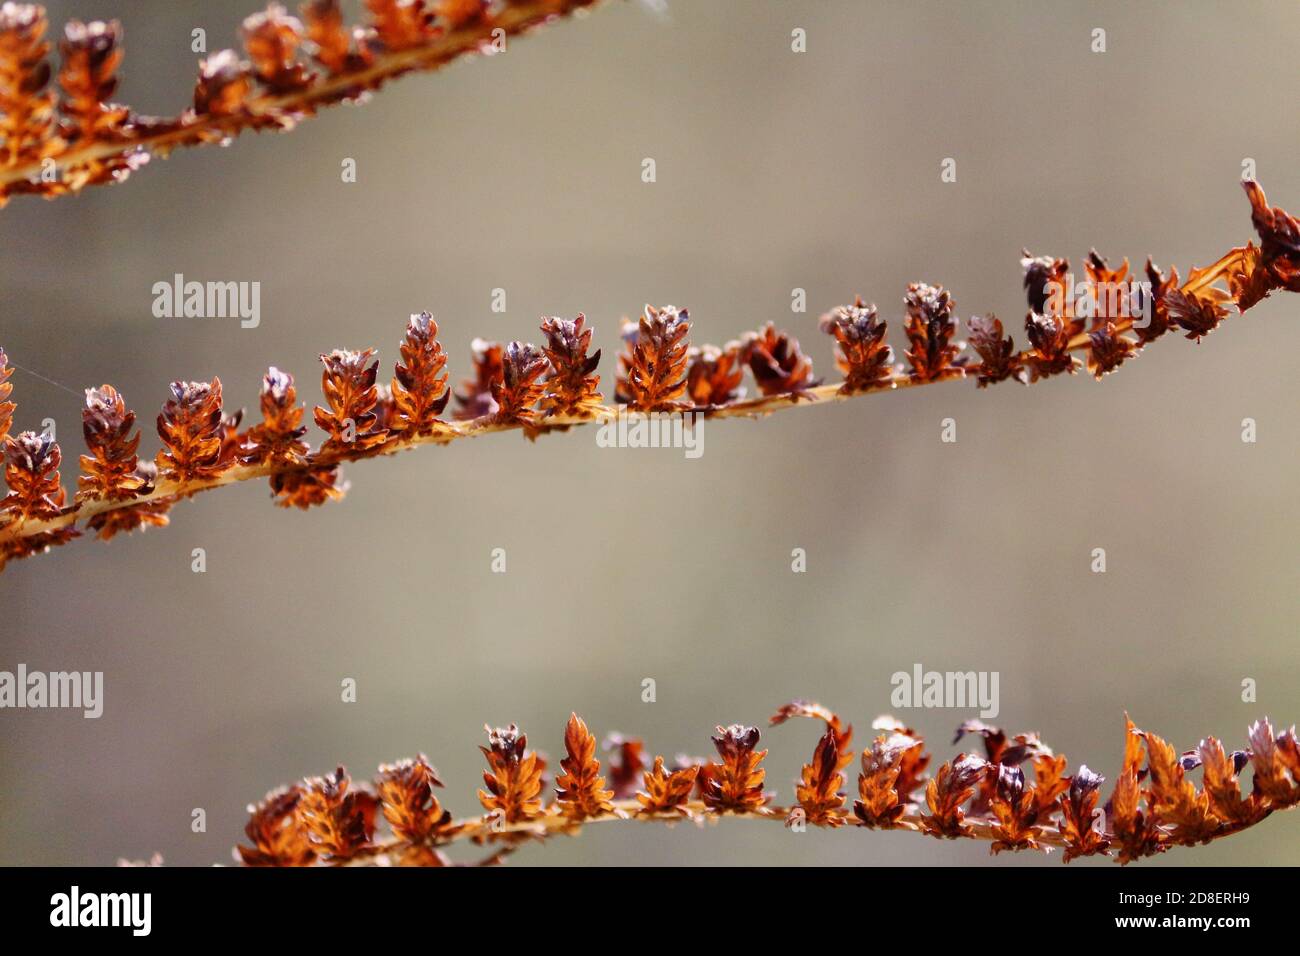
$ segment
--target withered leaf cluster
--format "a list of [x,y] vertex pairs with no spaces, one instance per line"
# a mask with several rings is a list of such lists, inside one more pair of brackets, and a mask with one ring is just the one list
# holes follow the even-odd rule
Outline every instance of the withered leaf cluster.
[[681,397],[686,393],[690,320],[688,310],[668,306],[659,309],[648,304],[638,322],[624,324],[623,335],[626,351],[619,356],[619,376],[617,380],[616,397],[632,408],[649,412],[670,411],[690,407]]
[[605,789],[606,781],[599,773],[601,764],[595,759],[596,739],[589,731],[584,721],[573,713],[565,729],[566,757],[559,762],[563,771],[556,779],[556,801],[562,814],[574,822],[616,812],[612,802],[614,791]]
[[123,28],[118,22],[68,20],[57,42],[60,65],[55,78],[49,56],[53,45],[45,10],[39,3],[6,2],[0,5],[0,207],[13,195],[30,194],[51,198],[76,193],[88,186],[121,182],[155,155],[167,156],[176,147],[226,142],[244,130],[289,130],[324,106],[361,99],[395,77],[418,70],[432,70],[491,45],[496,37],[517,34],[592,4],[595,0],[366,0],[368,23],[346,26],[339,0],[308,0],[300,6],[301,20],[277,2],[244,19],[241,31],[246,57],[225,48],[200,61],[190,106],[171,118],[145,116],[112,101],[123,57]]
[[[759,729],[739,723],[719,728],[713,739],[717,760],[652,758],[641,740],[613,734],[605,742],[612,759],[603,774],[594,735],[575,713],[565,725],[560,772],[548,790],[545,762],[516,725],[486,729],[484,789],[477,791],[483,814],[455,820],[435,793],[444,785],[425,755],[381,766],[372,785],[354,783],[344,769],[273,791],[248,811],[247,844],[236,847],[236,858],[249,866],[348,865],[362,863],[413,866],[448,866],[443,847],[462,841],[493,847],[493,854],[479,863],[498,863],[517,848],[604,821],[703,822],[733,815],[832,829],[897,829],[945,839],[974,839],[988,843],[991,853],[1063,850],[1063,861],[1096,856],[1128,863],[1178,847],[1210,842],[1254,826],[1275,812],[1300,806],[1300,742],[1294,727],[1277,734],[1267,718],[1249,726],[1247,748],[1229,753],[1213,736],[1181,754],[1162,738],[1126,722],[1123,768],[1108,799],[1104,793],[1105,778],[1081,764],[1074,771],[1034,733],[1010,734],[975,719],[959,726],[954,744],[969,736],[982,741],[980,752],[964,751],[934,769],[922,735],[890,716],[872,722],[875,737],[857,754],[851,727],[828,707],[798,699],[779,708],[769,720],[774,727],[798,716],[820,721],[823,729],[794,786],[795,803],[778,807],[765,790]],[[845,771],[859,758],[856,800],[847,802]],[[1241,778],[1247,768],[1253,773],[1249,791]]]
[[541,411],[550,416],[594,417],[601,405],[602,396],[597,390],[600,378],[593,373],[598,368],[601,351],[590,352],[592,329],[585,326],[585,315],[579,314],[573,321],[555,317],[544,319],[540,328],[548,343],[542,348],[552,371],[545,383],[545,390],[541,397]]
[[[292,375],[272,366],[262,380],[259,421],[244,427],[242,413],[225,410],[220,379],[173,382],[156,424],[162,447],[152,459],[140,460],[135,415],[112,385],[88,390],[82,419],[86,448],[74,501],[68,502],[57,471],[62,455],[54,441],[33,432],[10,435],[15,409],[7,355],[0,349],[0,429],[9,494],[0,503],[0,565],[78,537],[78,524],[104,538],[165,523],[172,504],[205,489],[266,476],[277,505],[307,509],[344,496],[340,463],[494,431],[519,429],[528,439],[619,413],[601,402],[598,350],[586,317],[542,317],[543,343],[472,341],[473,374],[452,390],[437,323],[427,311],[410,316],[391,377],[381,382],[375,349],[336,349],[321,356],[323,404],[314,408],[312,419],[326,437],[313,452]],[[1025,384],[1085,368],[1100,379],[1171,330],[1198,340],[1219,325],[1231,306],[1241,313],[1274,291],[1300,288],[1300,223],[1282,209],[1270,206],[1257,183],[1245,183],[1260,244],[1236,247],[1210,267],[1191,270],[1185,283],[1146,261],[1149,292],[1121,297],[1108,290],[1131,287],[1128,260],[1113,268],[1095,249],[1086,258],[1088,298],[1077,305],[1054,293],[1067,283],[1069,262],[1025,253],[1021,262],[1028,305],[1023,351],[992,314],[968,320],[971,355],[963,354],[952,295],[940,286],[913,282],[903,298],[906,363],[896,363],[879,310],[858,298],[823,315],[819,327],[832,338],[843,382],[822,387],[796,337],[770,323],[722,346],[691,346],[688,310],[647,305],[636,322],[624,322],[615,378],[615,400],[635,413],[687,412],[718,417],[761,415],[799,403],[841,399],[862,393],[972,377],[981,389],[1013,378]],[[113,32],[90,32],[85,40],[93,49],[78,70],[107,89]],[[396,44],[410,43],[427,20],[412,20],[417,4],[393,6],[383,32]],[[960,822],[944,808],[962,791],[963,775],[953,772],[936,786],[935,827],[957,829]],[[291,85],[286,58],[272,51],[262,73]],[[875,789],[861,804],[868,817],[889,813],[888,794]],[[836,774],[824,760],[815,765],[807,786],[832,787]],[[902,740],[883,747],[873,773],[885,779]],[[267,49],[285,41],[258,20]],[[704,794],[714,782],[706,765],[695,783]],[[757,394],[744,395],[747,371]],[[1010,794],[1017,784],[1010,774],[1002,787]],[[454,396],[452,422],[441,417]],[[2,16],[19,17],[10,3]]]

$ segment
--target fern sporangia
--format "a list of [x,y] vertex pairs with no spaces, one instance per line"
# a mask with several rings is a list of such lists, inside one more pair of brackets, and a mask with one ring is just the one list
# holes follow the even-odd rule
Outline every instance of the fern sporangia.
[[[236,847],[235,859],[251,866],[355,865],[449,865],[443,847],[463,842],[492,846],[495,852],[481,863],[497,863],[523,843],[579,833],[587,824],[620,821],[702,824],[732,817],[773,821],[799,831],[810,825],[835,830],[900,830],[941,838],[988,842],[991,853],[1062,850],[1064,862],[1098,856],[1124,863],[1230,836],[1300,803],[1300,744],[1294,727],[1278,734],[1266,718],[1249,727],[1249,749],[1227,753],[1216,738],[1205,738],[1195,750],[1180,754],[1165,740],[1126,721],[1123,771],[1107,799],[1103,777],[1081,764],[1074,770],[1034,734],[1009,735],[975,720],[958,728],[957,740],[967,733],[984,738],[981,752],[964,752],[927,773],[931,759],[922,736],[890,716],[873,721],[874,738],[861,750],[855,798],[850,805],[844,773],[859,756],[852,747],[852,731],[833,711],[815,703],[793,700],[769,718],[773,727],[796,715],[822,721],[823,731],[795,786],[795,803],[779,806],[765,790],[759,729],[741,724],[718,728],[712,739],[719,759],[670,766],[660,754],[646,768],[642,741],[615,735],[607,746],[619,757],[610,766],[636,767],[639,776],[617,792],[606,787],[594,736],[575,713],[563,731],[566,755],[550,795],[543,793],[543,763],[516,726],[488,730],[486,789],[477,792],[484,814],[454,820],[433,792],[443,784],[425,756],[381,766],[372,788],[353,783],[345,769],[273,791],[249,811],[248,844]],[[1240,775],[1250,767],[1251,789],[1245,793]],[[1190,777],[1200,767],[1200,789]]]
[[241,32],[247,59],[226,48],[201,60],[190,106],[172,118],[145,116],[111,101],[123,55],[120,23],[68,21],[57,44],[61,63],[53,89],[47,14],[39,4],[5,2],[0,9],[0,207],[14,195],[31,194],[51,198],[77,193],[88,186],[120,182],[155,156],[166,158],[177,147],[228,142],[243,131],[288,131],[326,106],[361,101],[393,79],[409,73],[435,70],[465,55],[503,51],[506,39],[591,6],[596,0],[366,0],[369,23],[348,28],[337,0],[308,0],[300,6],[301,20],[275,2],[244,20]]
[[[450,393],[437,324],[427,312],[410,317],[390,386],[381,385],[375,350],[336,350],[322,355],[324,405],[315,407],[314,420],[327,437],[314,452],[308,445],[292,376],[272,366],[262,382],[261,421],[241,430],[242,413],[226,414],[220,381],[175,382],[157,420],[162,446],[153,465],[138,460],[134,415],[111,385],[88,391],[82,421],[88,449],[75,501],[67,502],[56,470],[62,454],[52,440],[32,432],[9,435],[14,412],[7,356],[0,350],[0,433],[5,443],[5,472],[11,493],[0,504],[0,562],[46,550],[92,529],[101,539],[141,527],[163,525],[174,502],[205,490],[249,479],[268,478],[277,505],[309,508],[343,496],[340,463],[507,430],[521,430],[527,437],[627,414],[677,412],[714,418],[756,417],[799,405],[844,401],[854,396],[969,378],[982,388],[1012,379],[1028,384],[1085,368],[1099,379],[1130,361],[1152,342],[1175,329],[1197,342],[1227,318],[1230,306],[1241,314],[1275,290],[1300,292],[1300,222],[1279,208],[1269,206],[1257,183],[1244,183],[1260,243],[1236,247],[1210,266],[1191,270],[1183,283],[1147,262],[1150,285],[1139,322],[1130,307],[1094,283],[1077,306],[1056,294],[1069,269],[1066,260],[1026,256],[1022,261],[1030,310],[1025,321],[1028,349],[1018,350],[996,316],[969,320],[971,355],[963,354],[951,295],[940,287],[916,282],[905,292],[907,364],[894,363],[876,307],[857,299],[824,315],[820,327],[832,337],[843,382],[820,385],[796,339],[770,324],[723,347],[690,347],[688,310],[647,305],[638,322],[625,324],[616,377],[616,406],[600,405],[598,363],[586,317],[542,319],[543,345],[473,341],[473,374]],[[1096,282],[1116,283],[1128,274],[1127,264],[1113,270],[1094,251],[1085,266]],[[740,382],[748,367],[759,394],[747,399]],[[457,402],[452,422],[441,419],[450,394]],[[888,811],[873,800],[864,801],[868,814]]]

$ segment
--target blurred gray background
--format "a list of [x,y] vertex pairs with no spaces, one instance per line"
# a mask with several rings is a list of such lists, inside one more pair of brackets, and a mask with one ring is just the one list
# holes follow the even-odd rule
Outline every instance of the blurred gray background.
[[[0,668],[104,670],[107,711],[98,722],[67,712],[0,712],[0,863],[103,864],[160,851],[171,864],[227,862],[249,803],[274,785],[345,763],[363,778],[380,762],[424,750],[441,770],[453,812],[476,813],[483,723],[519,722],[555,762],[570,709],[595,730],[643,734],[654,752],[706,754],[715,723],[758,722],[794,695],[836,706],[866,740],[898,669],[998,670],[1007,729],[1039,731],[1058,750],[1115,778],[1125,713],[1186,749],[1208,733],[1241,747],[1248,722],[1265,714],[1288,724],[1300,716],[1296,592],[1296,300],[1272,298],[1199,345],[1171,336],[1100,385],[1082,375],[1037,386],[952,384],[707,428],[705,454],[597,449],[593,428],[528,443],[513,433],[351,466],[347,500],[309,513],[272,508],[264,483],[225,489],[176,507],[170,529],[74,546],[10,566],[0,579]],[[468,373],[472,338],[535,338],[539,315],[586,313],[604,350],[603,385],[610,395],[619,318],[650,302],[690,306],[694,342],[722,342],[771,318],[796,333],[823,373],[833,374],[830,342],[816,330],[817,314],[860,293],[896,321],[909,280],[945,283],[963,315],[994,310],[1023,340],[1020,247],[1081,260],[1091,245],[1116,260],[1202,266],[1253,235],[1238,178],[1251,156],[1272,201],[1300,212],[1299,131],[1287,99],[1300,12],[1293,3],[903,3],[674,1],[664,13],[620,2],[513,43],[505,55],[399,81],[363,107],[331,109],[287,136],[254,136],[153,162],[125,184],[50,203],[20,198],[0,214],[0,343],[22,369],[13,378],[21,428],[56,419],[74,482],[81,388],[111,381],[141,415],[153,455],[152,420],[171,380],[222,377],[229,407],[255,408],[259,376],[271,362],[294,372],[308,405],[318,400],[320,351],[378,346],[387,376],[408,313],[428,308],[438,319],[455,381]],[[736,820],[704,831],[611,825],[518,854],[517,863],[984,864],[988,848],[895,834],[791,832]],[[50,2],[50,19],[121,17],[128,51],[118,98],[143,112],[174,113],[187,104],[196,67],[189,31],[206,27],[211,50],[233,43],[249,0],[194,2]],[[261,281],[262,327],[243,331],[236,320],[154,319],[151,286],[179,271],[189,279]],[[1297,863],[1300,820],[1282,817],[1207,849],[1174,851],[1154,864]],[[817,729],[803,721],[764,732],[771,785],[786,803]],[[902,712],[942,757],[964,711]],[[1109,573],[1089,573],[1092,548],[1107,549]],[[507,549],[508,574],[489,573],[493,547]],[[343,677],[359,681],[358,703],[339,702]],[[340,183],[342,158],[357,159],[359,183]],[[790,313],[791,288],[807,289],[808,313]],[[939,442],[942,418],[958,420],[958,443]],[[793,547],[808,550],[808,573],[790,573]],[[939,182],[942,158],[958,160],[958,182]],[[1259,443],[1240,441],[1242,418],[1258,420]],[[1089,52],[1092,28],[1107,30],[1108,53]],[[1242,679],[1259,681],[1259,702],[1240,701]],[[190,832],[193,807],[207,809],[207,833]],[[507,289],[507,313],[490,311],[492,288]],[[658,182],[640,182],[642,158],[656,159]],[[207,549],[207,573],[190,572],[194,547]],[[790,52],[793,28],[807,30],[808,52]],[[657,680],[657,703],[639,699],[645,677]]]

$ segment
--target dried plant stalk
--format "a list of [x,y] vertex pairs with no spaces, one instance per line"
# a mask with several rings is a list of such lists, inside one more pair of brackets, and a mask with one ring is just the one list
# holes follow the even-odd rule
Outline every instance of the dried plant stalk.
[[[13,195],[30,194],[51,198],[77,193],[88,186],[121,182],[153,156],[165,157],[178,147],[227,142],[245,130],[290,130],[323,107],[362,100],[397,76],[435,70],[466,54],[499,52],[505,39],[592,5],[596,0],[366,0],[370,23],[350,28],[344,24],[338,0],[309,0],[301,5],[301,21],[276,2],[245,20],[242,29],[247,61],[228,48],[201,60],[191,106],[175,117],[148,117],[109,100],[117,86],[117,71],[123,59],[120,23],[68,21],[58,45],[62,65],[57,77],[61,95],[51,88],[45,8],[36,4],[5,2],[0,9],[0,206]],[[312,64],[299,59],[300,48],[310,52]]]
[[[587,824],[619,820],[704,824],[728,817],[769,820],[794,828],[885,829],[988,842],[991,852],[1063,850],[1064,862],[1095,855],[1125,864],[1179,846],[1200,845],[1241,832],[1276,812],[1300,805],[1300,748],[1294,727],[1277,735],[1267,718],[1249,727],[1249,748],[1230,753],[1212,736],[1181,756],[1167,741],[1126,721],[1124,764],[1109,801],[1100,803],[1104,778],[1082,765],[1068,774],[1068,762],[1031,733],[1012,735],[975,719],[959,726],[954,744],[967,735],[982,737],[982,753],[962,753],[926,777],[930,758],[923,738],[895,718],[882,715],[871,724],[877,736],[861,751],[856,800],[850,806],[843,773],[859,756],[851,747],[852,729],[827,707],[798,699],[778,709],[769,721],[774,727],[795,716],[821,720],[825,729],[795,788],[796,802],[777,806],[765,790],[759,729],[739,724],[717,730],[718,763],[680,758],[670,769],[662,755],[646,770],[641,741],[613,735],[605,744],[613,753],[608,775],[627,790],[640,788],[631,799],[606,788],[593,734],[575,713],[565,729],[566,755],[550,803],[544,799],[546,765],[516,726],[488,730],[486,786],[478,795],[486,813],[455,821],[432,793],[442,783],[424,756],[381,767],[373,788],[353,783],[344,769],[273,791],[251,809],[245,832],[250,844],[237,847],[234,858],[250,866],[354,865],[361,864],[448,866],[442,847],[465,840],[495,848],[482,863],[497,863],[523,843],[579,832]],[[1248,765],[1254,774],[1250,793],[1244,793],[1240,774]],[[1189,776],[1202,768],[1200,790]],[[380,817],[389,823],[389,833],[378,832]]]
[[[226,414],[220,382],[174,382],[157,424],[163,447],[152,464],[138,462],[134,416],[111,385],[88,391],[83,421],[88,450],[76,500],[68,504],[58,480],[59,446],[31,432],[8,436],[14,412],[6,355],[0,349],[0,427],[10,494],[0,504],[0,563],[59,545],[90,529],[105,538],[136,528],[166,524],[166,513],[179,499],[239,481],[268,477],[277,505],[309,508],[343,496],[339,463],[508,430],[522,430],[527,437],[619,416],[626,408],[599,404],[598,351],[590,354],[591,330],[584,319],[543,318],[541,329],[547,344],[473,342],[474,374],[456,390],[456,422],[439,419],[448,401],[446,359],[431,315],[420,312],[409,321],[390,388],[381,388],[373,349],[322,354],[325,406],[315,408],[314,420],[328,437],[316,451],[309,450],[292,376],[272,366],[262,381],[261,422],[241,429],[242,413]],[[1270,207],[1256,182],[1244,183],[1261,243],[1236,247],[1210,267],[1191,270],[1185,283],[1147,263],[1149,320],[1138,324],[1098,291],[1085,319],[1053,302],[1045,291],[1067,273],[1068,262],[1026,255],[1022,262],[1030,308],[1025,324],[1029,348],[1018,351],[996,316],[975,317],[969,324],[972,357],[954,337],[958,326],[951,295],[940,287],[915,282],[905,294],[908,366],[893,363],[884,320],[859,298],[824,315],[820,327],[834,338],[842,383],[820,385],[796,339],[770,325],[722,348],[690,348],[688,310],[647,306],[639,322],[626,324],[615,394],[635,413],[684,412],[714,418],[753,417],[800,405],[843,401],[864,394],[970,378],[981,388],[1011,379],[1027,384],[1086,368],[1099,380],[1166,333],[1177,330],[1197,341],[1219,325],[1232,305],[1241,314],[1274,290],[1300,291],[1300,223],[1280,208]],[[1115,270],[1093,251],[1086,262],[1096,291],[1126,278],[1127,262]],[[741,382],[748,366],[759,395],[745,399]]]

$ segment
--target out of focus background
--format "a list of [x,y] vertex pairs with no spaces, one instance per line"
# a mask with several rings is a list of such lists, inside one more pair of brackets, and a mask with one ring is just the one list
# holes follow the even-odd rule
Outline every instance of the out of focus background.
[[[527,442],[514,433],[347,467],[348,498],[309,514],[272,507],[265,483],[220,490],[174,508],[171,527],[12,563],[0,579],[0,668],[104,670],[107,706],[99,721],[71,712],[0,711],[0,863],[103,864],[160,851],[171,864],[227,863],[249,803],[274,785],[344,764],[364,778],[381,762],[424,750],[440,770],[455,814],[476,813],[483,723],[518,722],[555,763],[571,709],[595,730],[644,735],[653,753],[705,755],[715,723],[763,725],[770,784],[786,803],[818,733],[809,721],[766,730],[771,710],[796,695],[834,705],[866,740],[899,669],[999,671],[1002,726],[1029,731],[1113,781],[1122,750],[1124,712],[1185,750],[1210,733],[1240,747],[1250,720],[1300,718],[1297,636],[1297,298],[1272,298],[1197,345],[1171,335],[1100,385],[1081,375],[1036,386],[952,384],[706,428],[705,452],[598,449],[593,428]],[[222,377],[229,407],[256,409],[259,378],[269,363],[294,372],[307,404],[317,401],[320,351],[375,346],[389,371],[409,312],[435,314],[455,381],[469,373],[471,339],[536,339],[539,316],[584,313],[595,326],[605,393],[611,394],[619,320],[649,302],[690,307],[694,342],[723,342],[770,319],[794,331],[823,373],[835,374],[818,314],[860,293],[897,324],[909,280],[947,285],[963,317],[993,310],[1022,341],[1021,247],[1081,262],[1091,245],[1116,262],[1204,265],[1254,236],[1239,179],[1249,157],[1272,202],[1300,211],[1300,135],[1288,100],[1300,13],[1293,3],[905,3],[676,0],[660,6],[618,2],[511,44],[507,54],[401,80],[361,107],[329,110],[291,134],[255,136],[154,161],[125,184],[50,203],[19,198],[0,214],[0,342],[13,361],[18,427],[56,420],[73,485],[82,388],[112,382],[140,414],[153,455],[153,419],[171,380]],[[736,821],[707,829],[609,826],[518,853],[516,863],[986,864],[987,847],[904,835],[806,832]],[[128,50],[118,99],[145,113],[172,114],[187,105],[196,69],[190,31],[206,28],[210,50],[233,44],[250,0],[49,2],[50,21],[120,17]],[[178,273],[192,280],[260,281],[262,322],[153,318],[151,286]],[[1149,865],[1298,862],[1300,820],[1283,816],[1209,848],[1174,851]],[[900,711],[946,759],[951,731],[972,710]],[[491,549],[506,549],[507,573],[490,573]],[[791,549],[807,549],[807,573],[791,573]],[[358,702],[340,702],[342,679],[357,680]],[[1106,548],[1108,573],[1089,572],[1096,547]],[[806,289],[808,312],[791,313],[793,288]],[[941,419],[952,417],[959,441],[940,442]],[[1257,420],[1258,442],[1242,443],[1242,419]],[[358,182],[341,182],[343,159],[356,159]],[[957,182],[940,182],[943,159],[956,159]],[[206,809],[207,832],[191,832],[192,809]],[[793,29],[806,30],[807,53],[791,52]],[[657,182],[641,182],[642,159],[655,159]],[[490,310],[494,288],[506,289],[506,313]],[[1245,679],[1258,681],[1258,702],[1241,701]],[[1093,29],[1106,30],[1106,53],[1092,53]],[[642,702],[643,679],[656,680],[657,701]]]

